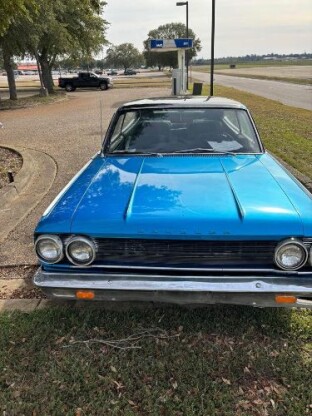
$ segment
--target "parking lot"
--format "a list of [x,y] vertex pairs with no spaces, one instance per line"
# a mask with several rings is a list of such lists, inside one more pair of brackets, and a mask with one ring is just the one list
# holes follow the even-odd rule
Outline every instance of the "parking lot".
[[[122,70],[118,70],[117,75],[110,76],[112,79],[115,86],[120,83],[124,86],[127,83],[140,82],[144,83],[149,82],[158,82],[168,81],[169,78],[165,75],[163,71],[141,70],[135,75],[124,75]],[[39,75],[20,75],[15,78],[16,83],[18,98],[28,97],[39,93],[40,85]],[[4,74],[0,74],[0,99],[5,100],[9,99],[9,92],[7,78]],[[78,73],[67,73],[69,72],[59,74],[54,71],[53,76],[54,84],[57,85],[59,76],[67,78],[76,77]],[[108,76],[104,72],[103,77]]]

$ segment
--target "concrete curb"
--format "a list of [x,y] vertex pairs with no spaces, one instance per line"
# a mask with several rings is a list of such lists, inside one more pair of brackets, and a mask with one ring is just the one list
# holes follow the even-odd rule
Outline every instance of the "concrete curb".
[[18,311],[26,313],[30,313],[36,310],[40,310],[50,308],[64,307],[68,309],[75,307],[75,302],[69,301],[52,301],[48,299],[0,299],[0,313],[5,312],[11,312]]
[[39,304],[40,303],[40,299],[7,299],[9,300],[4,299],[0,299],[0,312],[4,312],[5,311],[9,312],[16,311],[20,311],[29,313],[35,310]]
[[[49,310],[60,307],[67,310],[72,309],[89,311],[96,310],[118,312],[122,312],[124,313],[130,311],[137,310],[156,309],[159,304],[162,308],[173,306],[162,303],[158,304],[153,302],[119,302],[109,301],[111,302],[101,301],[91,302],[85,301],[63,300],[37,299],[0,299],[0,314],[3,312],[11,312],[18,311],[26,313],[30,313],[36,310]],[[185,308],[191,308],[191,306],[184,305]],[[211,305],[208,307],[212,307],[215,305]]]
[[7,186],[1,191],[0,196],[0,244],[7,236],[29,213],[42,199],[50,189],[56,176],[57,171],[57,167],[56,163],[52,157],[43,152],[31,149],[23,148],[18,148],[8,145],[1,145],[1,146],[12,150],[22,155],[23,161],[23,166],[15,178],[15,182]]
[[[29,279],[25,280],[24,278],[17,278],[15,279],[0,279],[0,312],[7,311],[11,312],[16,310],[29,313],[36,309],[40,309],[49,308],[60,306],[72,307],[75,303],[62,300],[56,301],[52,301],[48,299],[35,297],[28,297],[28,295],[33,296],[32,292],[35,288],[31,280]],[[26,295],[26,297],[20,297],[17,295]]]

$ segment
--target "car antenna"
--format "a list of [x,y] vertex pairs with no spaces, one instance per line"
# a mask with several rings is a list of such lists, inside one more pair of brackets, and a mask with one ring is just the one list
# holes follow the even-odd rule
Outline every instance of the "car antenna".
[[103,139],[103,122],[102,107],[102,98],[100,101],[100,128],[101,142]]

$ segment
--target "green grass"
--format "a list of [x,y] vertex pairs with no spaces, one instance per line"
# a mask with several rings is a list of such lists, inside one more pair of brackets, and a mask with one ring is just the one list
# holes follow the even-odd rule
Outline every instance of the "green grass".
[[[298,66],[296,65],[304,66],[308,66],[312,65],[312,60],[305,60],[283,61],[270,61],[264,60],[266,61],[243,62],[232,62],[236,65],[236,69],[245,68],[267,67],[278,66]],[[192,65],[192,70],[199,72],[210,72],[210,65]],[[229,69],[229,64],[215,64],[215,70]]]
[[[215,73],[217,74],[237,77],[241,77],[255,79],[271,80],[275,81],[288,82],[298,84],[311,85],[311,78],[298,78],[281,76],[271,75],[263,75],[244,73],[239,74],[235,72],[232,73],[228,71],[224,72],[220,71],[231,67],[227,64],[215,64]],[[241,62],[236,63],[236,69],[246,69],[264,67],[273,67],[298,66],[312,66],[312,60],[298,60],[296,61],[262,61],[246,63],[247,62],[239,63]],[[201,72],[210,73],[210,65],[205,65],[203,66],[192,66],[191,71],[197,72]]]
[[50,95],[46,97],[42,97],[38,95],[31,96],[19,98],[16,100],[0,100],[0,110],[10,110],[37,106],[43,104],[48,104],[52,103],[66,99],[66,94],[62,91],[56,91],[55,93]]
[[215,71],[216,74],[231,76],[236,77],[247,78],[256,79],[267,80],[283,82],[305,85],[312,85],[312,79],[298,78],[284,77],[274,76],[254,75],[246,73],[244,74],[230,73],[226,73],[218,71]]
[[114,88],[149,88],[147,87],[161,88],[166,87],[171,88],[171,74],[167,74],[163,76],[151,77],[134,76],[127,78],[114,78]]
[[[220,307],[185,310],[177,307],[165,308],[154,308],[116,312],[97,309],[67,309],[59,308],[36,311],[28,315],[20,313],[4,313],[0,315],[1,336],[0,341],[0,410],[7,415],[135,415],[258,416],[302,416],[309,413],[311,402],[311,363],[312,337],[311,312],[270,309],[262,310],[245,307]],[[140,349],[116,349],[100,343],[82,344],[74,341],[123,339],[143,328],[148,329],[154,336],[141,338],[135,345]]]
[[[311,119],[311,111],[288,106],[282,104],[278,102],[235,89],[216,85],[215,90],[215,95],[229,98],[240,101],[249,108],[254,118],[260,134],[266,148],[287,163],[309,178],[312,178],[312,142]],[[204,84],[203,95],[209,95],[209,86]]]
[[167,88],[171,88],[171,83],[169,82],[155,82],[151,83],[147,82],[143,83],[144,82],[137,83],[133,83],[129,82],[129,83],[118,84],[114,84],[114,88],[120,89],[121,88]]

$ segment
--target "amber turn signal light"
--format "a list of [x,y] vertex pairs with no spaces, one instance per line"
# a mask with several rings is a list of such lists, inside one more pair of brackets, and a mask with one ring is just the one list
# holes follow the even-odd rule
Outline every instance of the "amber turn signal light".
[[275,298],[276,303],[283,304],[292,304],[297,302],[297,298],[295,296],[285,295],[276,295]]
[[86,300],[90,300],[94,299],[95,295],[94,292],[90,291],[77,291],[76,293],[76,297],[77,299]]

